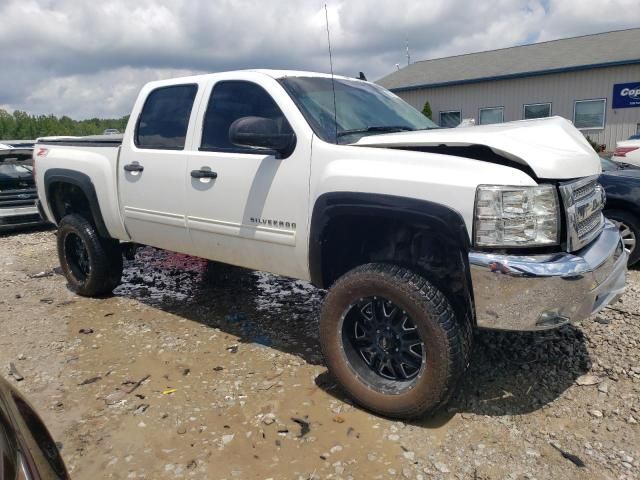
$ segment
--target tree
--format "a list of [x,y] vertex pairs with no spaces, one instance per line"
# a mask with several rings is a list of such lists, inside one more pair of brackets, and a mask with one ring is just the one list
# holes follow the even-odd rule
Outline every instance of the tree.
[[432,110],[429,101],[426,101],[422,110],[423,115],[432,120]]
[[25,112],[16,110],[12,114],[0,108],[0,140],[13,139],[17,140],[28,139],[34,139],[38,137],[60,135],[67,135],[78,136],[100,134],[106,129],[115,128],[123,132],[126,126],[129,116],[113,119],[103,119],[95,118],[84,120],[74,120],[67,116],[59,118],[53,115],[32,115]]

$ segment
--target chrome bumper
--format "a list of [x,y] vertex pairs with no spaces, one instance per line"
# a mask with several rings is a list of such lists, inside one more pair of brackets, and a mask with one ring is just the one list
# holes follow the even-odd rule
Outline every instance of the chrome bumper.
[[36,205],[31,206],[27,206],[8,208],[0,208],[0,230],[20,228],[21,227],[32,226],[46,223],[40,213]]
[[470,252],[469,257],[475,304],[477,325],[483,328],[524,331],[549,329],[571,322],[579,321],[597,312],[616,299],[623,293],[626,279],[628,253],[624,248],[617,228],[607,220],[603,231],[593,242],[578,252],[525,256],[496,254],[481,252]]

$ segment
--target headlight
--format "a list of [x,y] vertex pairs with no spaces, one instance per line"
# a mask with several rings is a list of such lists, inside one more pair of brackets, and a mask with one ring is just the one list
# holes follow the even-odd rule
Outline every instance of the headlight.
[[476,195],[474,218],[474,244],[479,247],[523,247],[557,245],[559,241],[560,228],[559,221],[558,199],[555,187],[548,185],[529,187],[495,186],[482,185],[477,188]]

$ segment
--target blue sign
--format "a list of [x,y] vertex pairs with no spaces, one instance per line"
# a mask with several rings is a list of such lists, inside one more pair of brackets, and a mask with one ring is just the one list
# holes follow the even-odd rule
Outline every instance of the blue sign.
[[622,108],[640,107],[640,82],[634,82],[636,83],[614,84],[613,91],[613,102],[612,109]]

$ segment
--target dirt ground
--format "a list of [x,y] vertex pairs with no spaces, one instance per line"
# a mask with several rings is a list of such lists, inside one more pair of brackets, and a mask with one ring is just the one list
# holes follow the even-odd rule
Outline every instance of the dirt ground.
[[318,310],[324,294],[306,283],[215,264],[182,255],[147,248],[139,251],[135,261],[126,263],[124,281],[111,298],[84,299],[69,291],[58,267],[53,230],[0,236],[0,373],[7,377],[9,362],[13,362],[25,380],[11,382],[31,400],[62,447],[62,454],[73,479],[117,478],[304,479],[450,478],[463,479],[640,478],[640,270],[630,271],[628,290],[622,301],[577,326],[536,334],[477,332],[471,364],[460,389],[445,411],[436,417],[405,424],[378,417],[352,405],[325,371],[316,337]]

